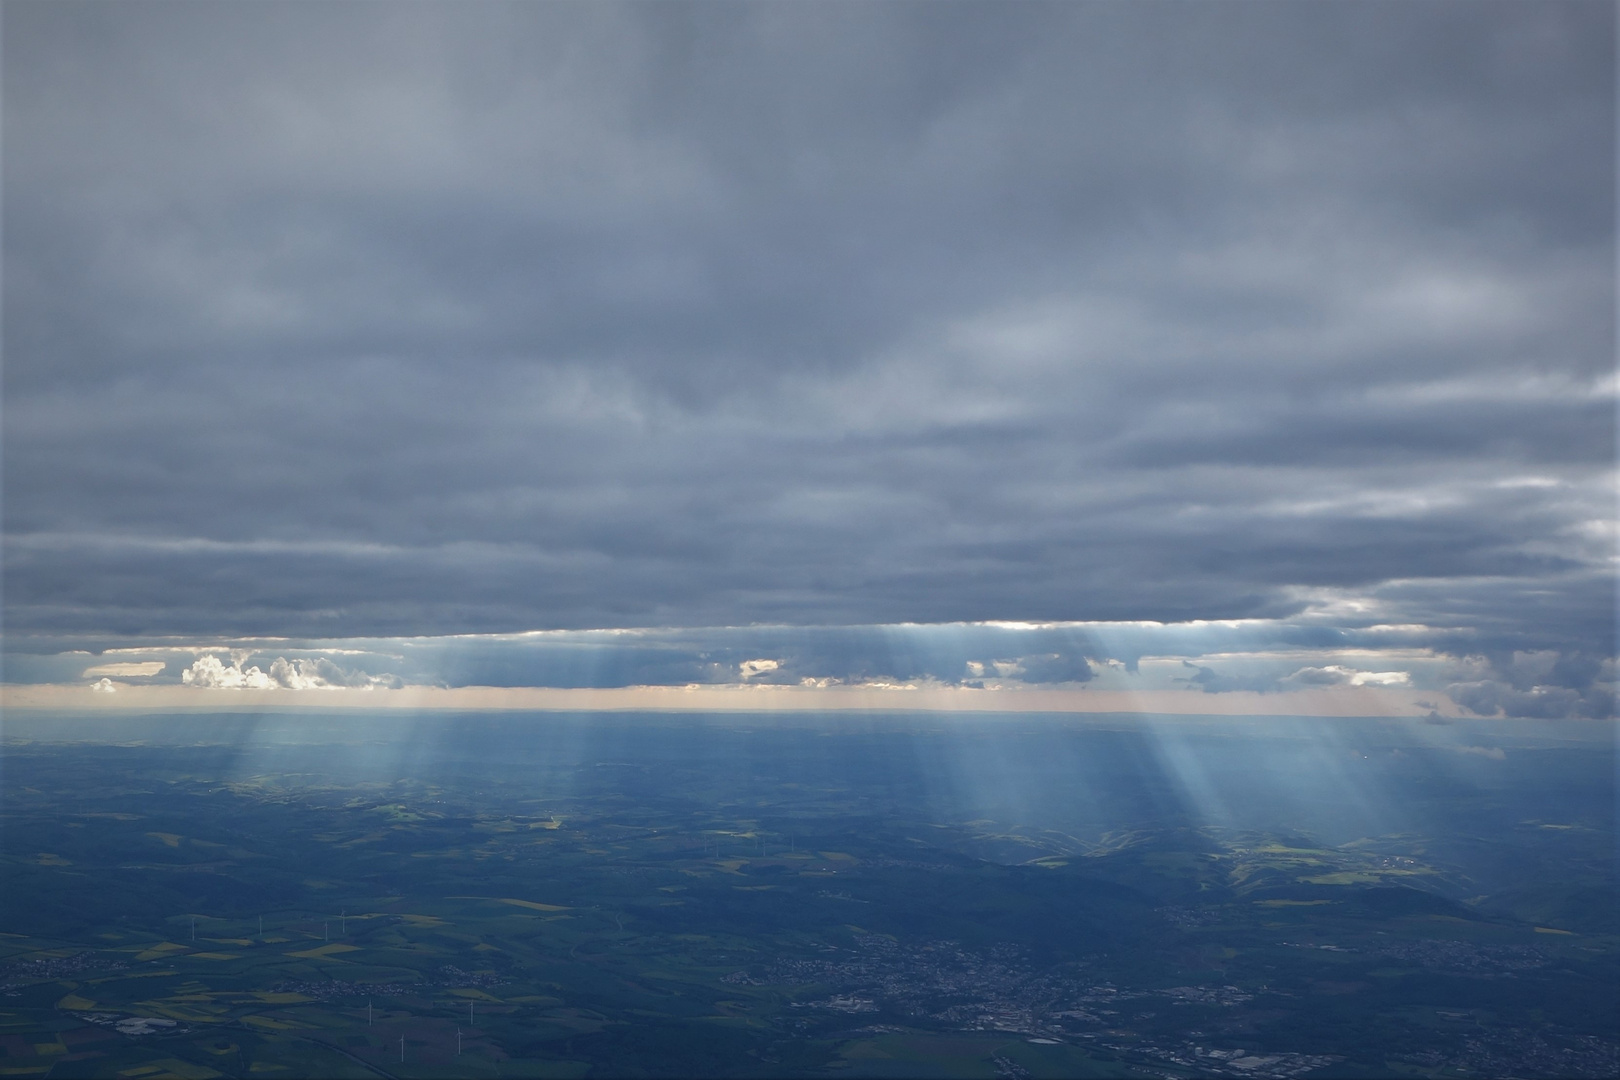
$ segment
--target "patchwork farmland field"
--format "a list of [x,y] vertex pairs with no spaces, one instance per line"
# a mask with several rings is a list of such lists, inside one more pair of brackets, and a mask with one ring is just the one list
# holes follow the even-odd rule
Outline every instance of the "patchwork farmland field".
[[397,741],[352,734],[315,745],[244,745],[221,719],[206,739],[148,739],[136,745],[12,738],[6,747],[0,985],[0,1076],[162,1077],[731,1075],[958,1076],[1292,1076],[1611,1075],[1617,1060],[1611,754],[1588,747],[1528,747],[1486,766],[1516,768],[1511,797],[1409,744],[1377,766],[1406,786],[1405,830],[1297,826],[1274,805],[1217,823],[1170,799],[1171,780],[1144,760],[1128,727],[1052,726],[996,733],[1028,781],[1020,791],[984,784],[972,803],[928,789],[927,772],[944,752],[973,761],[979,736],[887,721],[839,731],[635,718],[465,721],[452,733],[466,751],[407,768]]

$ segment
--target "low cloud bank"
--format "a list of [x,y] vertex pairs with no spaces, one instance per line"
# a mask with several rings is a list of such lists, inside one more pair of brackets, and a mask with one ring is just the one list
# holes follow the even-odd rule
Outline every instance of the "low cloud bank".
[[83,674],[87,677],[101,676],[134,677],[150,677],[161,673],[167,665],[162,661],[147,661],[143,662],[112,662],[95,665],[85,670]]

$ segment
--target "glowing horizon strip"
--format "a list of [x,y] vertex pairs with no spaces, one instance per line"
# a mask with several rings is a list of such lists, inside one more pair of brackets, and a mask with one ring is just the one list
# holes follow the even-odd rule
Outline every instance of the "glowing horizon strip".
[[990,689],[944,686],[867,685],[816,687],[741,684],[596,688],[410,686],[398,689],[348,689],[315,693],[289,689],[211,688],[113,684],[113,692],[95,691],[83,684],[8,684],[0,687],[0,709],[116,711],[126,709],[180,708],[213,711],[356,708],[380,710],[691,711],[807,712],[832,711],[1115,713],[1353,717],[1424,717],[1436,712],[1451,719],[1471,716],[1445,695],[1431,691],[1365,686],[1264,693],[1245,690],[1209,693],[1198,690]]

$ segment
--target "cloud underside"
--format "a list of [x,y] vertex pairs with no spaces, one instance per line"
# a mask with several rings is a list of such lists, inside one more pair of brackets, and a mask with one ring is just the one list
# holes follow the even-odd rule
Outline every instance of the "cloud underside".
[[[3,587],[9,680],[100,688],[109,705],[149,691],[390,692],[389,687],[874,686],[1118,690],[1132,685],[1191,695],[1431,693],[1479,715],[1609,715],[1615,645],[1615,9],[1608,3],[1196,5],[170,5],[8,7],[4,48]],[[1081,627],[1009,637],[956,629],[1000,620]],[[572,632],[543,649],[500,636],[537,629]],[[1236,619],[1252,629],[1216,643],[1202,624]]]

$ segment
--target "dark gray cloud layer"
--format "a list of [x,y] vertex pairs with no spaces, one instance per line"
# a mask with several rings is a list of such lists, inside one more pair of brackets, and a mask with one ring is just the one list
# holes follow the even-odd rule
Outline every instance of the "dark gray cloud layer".
[[970,620],[1274,618],[1338,611],[1343,626],[1424,622],[1461,652],[1495,657],[1499,699],[1516,649],[1603,658],[1614,654],[1614,10],[1611,4],[225,5],[8,3],[4,11],[5,622],[13,633],[345,636],[647,625],[860,624]]

